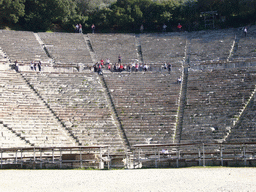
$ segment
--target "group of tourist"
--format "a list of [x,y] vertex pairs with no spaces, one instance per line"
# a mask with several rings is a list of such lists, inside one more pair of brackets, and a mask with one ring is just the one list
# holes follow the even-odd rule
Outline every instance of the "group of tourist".
[[75,29],[75,33],[82,33],[82,25],[80,24],[76,24]]
[[[102,58],[100,61],[101,62],[97,62],[93,65],[94,71],[101,75],[103,74],[103,68],[107,68],[105,69],[108,70],[112,72],[121,72],[125,71],[130,72],[147,71],[151,68],[145,63],[144,64],[142,63],[134,62],[130,64],[124,64],[121,62],[122,60],[121,56],[119,54],[118,58],[118,62],[114,64],[111,63],[109,58],[105,59],[107,60],[105,62]],[[164,63],[162,66],[163,69],[169,71],[170,74],[172,70],[172,64],[170,63],[164,62]],[[181,84],[182,82],[182,78],[180,75],[177,79],[177,84]]]
[[[163,69],[168,69],[169,73],[172,71],[172,67],[171,63],[168,63],[167,65],[166,61],[163,65]],[[177,83],[180,84],[182,83],[182,78],[180,75],[177,79]]]
[[[31,61],[30,65],[30,69],[33,71],[36,71],[38,67],[39,72],[40,71],[42,70],[42,65],[41,61],[35,62],[36,61]],[[18,73],[19,69],[19,64],[17,60],[14,62],[14,68]]]
[[[164,34],[167,30],[167,25],[165,24],[164,23],[162,27],[162,31]],[[181,32],[182,30],[182,26],[179,22],[177,26],[178,32]],[[144,29],[143,23],[140,27],[140,32],[143,33]]]
[[32,71],[36,71],[37,69],[38,66],[38,70],[41,71],[42,64],[40,60],[39,62],[32,61],[31,60],[30,67]]
[[147,64],[143,64],[141,63],[135,62],[131,64],[124,64],[122,63],[122,59],[120,55],[118,57],[118,62],[114,64],[111,63],[109,58],[105,59],[107,60],[105,61],[102,59],[98,62],[93,65],[94,71],[95,72],[99,72],[97,73],[102,74],[102,69],[104,68],[108,68],[106,69],[112,72],[119,72],[126,71],[130,72],[135,71],[133,72],[143,71],[147,71],[149,70],[149,66]]
[[108,65],[108,70],[112,71],[113,72],[119,72],[126,71],[130,72],[135,71],[133,72],[143,71],[147,71],[149,70],[149,66],[146,64],[139,63],[127,64],[123,64],[116,63],[113,65]]
[[168,70],[170,73],[172,71],[172,67],[171,63],[168,63],[167,65],[166,61],[163,65],[164,70],[165,69],[169,69]]

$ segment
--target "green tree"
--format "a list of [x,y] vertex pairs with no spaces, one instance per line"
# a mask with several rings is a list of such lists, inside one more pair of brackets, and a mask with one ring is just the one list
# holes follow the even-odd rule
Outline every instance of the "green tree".
[[0,0],[0,20],[4,21],[2,22],[7,22],[16,23],[19,21],[20,17],[24,16],[25,12],[25,6],[24,4],[25,0]]
[[68,0],[26,0],[25,7],[26,14],[22,22],[27,29],[35,31],[43,31],[49,29],[52,23],[56,23],[60,24],[67,23],[71,20],[70,19],[75,17],[76,15],[76,5],[74,1]]
[[96,11],[100,11],[105,9],[111,5],[111,4],[116,2],[116,0],[76,0],[76,4],[77,2],[79,12],[83,15],[89,15],[95,12]]

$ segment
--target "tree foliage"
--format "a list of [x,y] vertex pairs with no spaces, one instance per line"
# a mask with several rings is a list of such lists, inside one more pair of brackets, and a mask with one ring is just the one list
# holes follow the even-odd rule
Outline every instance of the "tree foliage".
[[162,25],[166,24],[169,31],[174,30],[178,23],[181,22],[184,30],[200,29],[194,26],[203,26],[202,21],[201,12],[212,11],[217,11],[216,22],[216,26],[229,26],[242,25],[255,22],[256,18],[256,0],[0,0],[0,19],[6,23],[18,23],[27,30],[42,31],[49,29],[54,23],[69,31],[73,31],[75,24],[81,23],[85,30],[89,30],[92,24],[96,24],[96,30],[103,31],[115,30],[119,31],[134,32],[139,31],[139,27],[143,24],[145,30],[152,31],[157,30],[161,30]]
[[52,23],[56,23],[61,24],[67,22],[77,14],[76,11],[76,5],[73,1],[67,0],[26,0],[25,5],[25,15],[23,21],[23,25],[24,23],[25,27],[31,30],[38,31],[42,30],[46,30],[50,27]]
[[17,23],[18,22],[20,17],[24,16],[25,12],[25,6],[24,4],[25,0],[0,0],[0,20],[1,20],[5,22]]

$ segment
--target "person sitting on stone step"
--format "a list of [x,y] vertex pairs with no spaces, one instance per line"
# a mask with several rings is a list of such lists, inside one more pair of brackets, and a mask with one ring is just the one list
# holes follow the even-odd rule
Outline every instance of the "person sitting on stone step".
[[181,76],[177,79],[177,83],[180,84],[181,84],[182,80]]

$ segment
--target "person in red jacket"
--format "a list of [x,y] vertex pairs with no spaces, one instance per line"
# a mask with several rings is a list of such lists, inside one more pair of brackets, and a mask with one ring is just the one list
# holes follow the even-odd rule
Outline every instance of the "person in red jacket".
[[122,72],[124,68],[123,64],[120,64],[120,69],[119,67],[120,71],[121,72]]
[[111,70],[111,66],[109,62],[108,66],[108,70],[112,71]]
[[181,32],[182,26],[179,22],[177,27],[179,32]]
[[104,64],[104,60],[102,59],[100,60],[102,67]]

